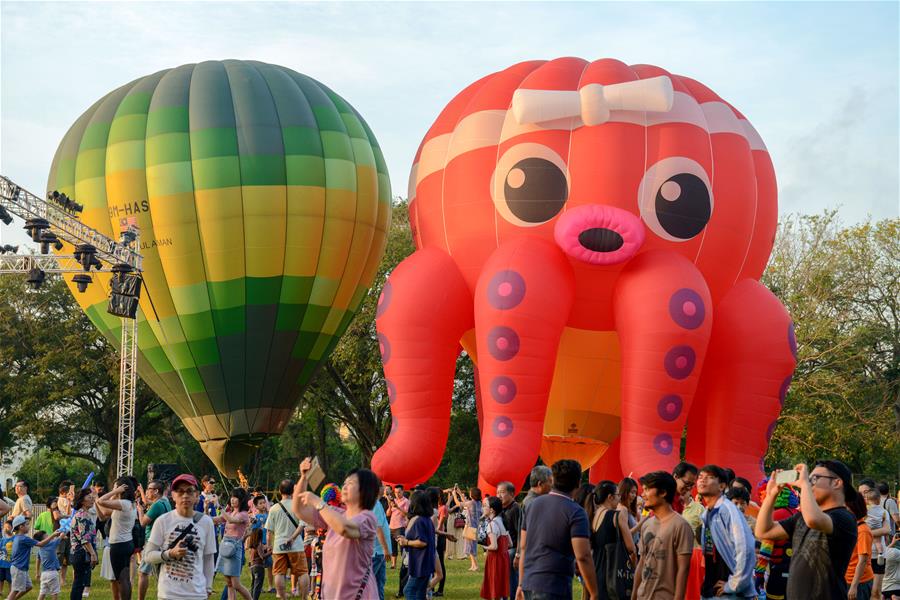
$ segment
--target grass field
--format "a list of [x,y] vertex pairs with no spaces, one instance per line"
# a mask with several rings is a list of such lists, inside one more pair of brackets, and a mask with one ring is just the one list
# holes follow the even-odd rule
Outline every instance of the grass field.
[[[469,560],[447,560],[445,564],[448,572],[443,597],[449,600],[478,600],[480,592],[483,574],[484,555],[481,551],[479,560],[482,570],[475,572],[468,572]],[[93,571],[90,598],[97,600],[111,600],[112,596],[109,582],[100,577],[100,568],[98,567]],[[390,569],[388,564],[385,600],[393,599],[397,592],[399,571]],[[39,575],[36,571],[36,560],[33,554],[31,566],[32,580],[37,587],[24,598],[28,599],[36,599],[39,585]],[[218,599],[224,586],[224,579],[218,574],[214,583],[213,599]],[[60,600],[68,599],[71,588],[71,567],[67,574],[67,585],[63,587]],[[243,584],[249,589],[250,581],[249,569],[244,568],[242,575]],[[151,586],[147,598],[156,598],[155,580],[151,580]],[[574,598],[581,599],[581,590],[576,579]],[[264,593],[259,597],[263,600],[275,600],[275,595]],[[131,598],[137,600],[137,585]],[[4,599],[9,590],[8,584],[4,591]]]

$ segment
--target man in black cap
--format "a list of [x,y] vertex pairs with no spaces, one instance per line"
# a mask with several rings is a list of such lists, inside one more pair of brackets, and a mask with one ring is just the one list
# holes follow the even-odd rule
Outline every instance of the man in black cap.
[[776,540],[791,539],[793,551],[787,585],[786,597],[796,600],[832,600],[846,599],[848,592],[844,576],[856,544],[857,530],[854,515],[846,508],[846,503],[855,500],[857,493],[852,484],[851,472],[845,464],[836,460],[817,461],[811,474],[804,463],[795,466],[798,476],[795,486],[800,490],[800,513],[777,523],[772,518],[774,503],[784,485],[777,483],[778,471],[773,472],[768,482],[765,500],[760,508],[755,531],[757,538],[764,540]]

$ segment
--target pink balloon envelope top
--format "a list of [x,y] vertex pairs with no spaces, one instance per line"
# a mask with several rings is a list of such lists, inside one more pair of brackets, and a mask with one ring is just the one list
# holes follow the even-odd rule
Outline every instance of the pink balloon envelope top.
[[[719,342],[731,362],[775,346],[773,365],[747,364],[749,380],[765,379],[749,390],[761,419],[742,450],[723,438],[699,434],[689,453],[702,460],[716,459],[747,472],[757,470],[779,408],[779,387],[794,367],[788,341],[789,316],[778,301],[758,283],[770,253],[777,223],[777,193],[773,165],[760,135],[740,112],[701,83],[650,65],[627,65],[614,59],[563,59],[520,63],[476,81],[453,98],[430,128],[418,150],[410,176],[410,223],[418,251],[392,274],[383,298],[378,323],[395,431],[372,462],[386,478],[407,483],[424,479],[436,468],[434,451],[400,459],[400,442],[415,430],[433,434],[441,454],[446,433],[444,393],[449,394],[447,365],[462,334],[474,328],[482,399],[481,477],[487,483],[523,477],[537,458],[562,329],[616,332],[621,346],[622,375],[620,456],[625,472],[670,468],[679,459],[677,447],[692,406],[704,414],[690,420],[699,429],[720,408],[717,394],[731,394],[722,418],[739,418],[734,409],[736,366],[707,352]],[[431,369],[431,383],[416,382],[413,370]],[[419,346],[404,365],[408,336]],[[723,310],[722,327],[713,327],[713,311]],[[409,308],[398,308],[409,295]]]

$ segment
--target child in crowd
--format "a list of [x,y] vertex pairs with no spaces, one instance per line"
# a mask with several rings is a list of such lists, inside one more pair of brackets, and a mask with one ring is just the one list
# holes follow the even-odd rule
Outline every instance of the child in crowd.
[[17,600],[27,594],[33,587],[29,574],[31,551],[33,547],[42,548],[58,538],[60,531],[58,530],[39,541],[27,535],[28,527],[27,518],[23,515],[18,515],[13,519],[12,526],[13,538],[11,560],[11,593],[6,600]]
[[[865,500],[867,508],[866,524],[873,532],[886,527],[890,529],[889,515],[883,506],[881,506],[881,499],[880,492],[876,489],[869,489],[865,494]],[[873,562],[883,554],[885,546],[885,536],[874,536],[872,558]]]
[[252,600],[258,600],[262,591],[264,581],[266,558],[271,554],[263,539],[263,529],[255,526],[248,537],[245,545],[251,574],[251,587],[250,591]]
[[10,571],[11,565],[10,560],[11,556],[13,539],[10,521],[4,520],[0,533],[0,598],[5,598],[4,593],[4,589],[7,583],[11,586],[11,575]]
[[34,533],[34,540],[40,542],[49,537],[45,546],[39,548],[38,555],[40,562],[40,588],[38,600],[57,600],[60,593],[61,582],[60,575],[61,565],[57,555],[57,548],[61,541],[60,537],[52,534],[48,535],[45,531],[39,530]]
[[756,519],[748,513],[748,508],[750,504],[750,495],[748,490],[742,487],[733,487],[726,492],[726,497],[731,500],[741,513],[748,524],[751,531],[753,531],[756,523]]

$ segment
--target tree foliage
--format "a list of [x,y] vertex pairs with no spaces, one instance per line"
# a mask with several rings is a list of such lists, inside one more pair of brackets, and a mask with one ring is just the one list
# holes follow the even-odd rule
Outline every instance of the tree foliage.
[[767,456],[767,464],[781,466],[828,456],[842,458],[855,472],[885,477],[897,477],[900,466],[900,219],[842,227],[833,211],[822,215],[785,218],[781,223],[770,263],[762,281],[786,304],[795,324],[799,351],[797,370]]
[[[832,212],[816,216],[784,218],[763,282],[784,302],[795,321],[799,350],[798,368],[766,460],[771,467],[828,456],[844,459],[855,472],[882,477],[897,476],[900,454],[900,219],[843,227]],[[59,278],[50,277],[41,290],[30,290],[22,277],[0,277],[0,458],[11,449],[33,452],[18,471],[48,494],[57,479],[79,480],[91,469],[107,479],[113,475],[118,411],[118,353],[88,321]],[[402,201],[395,204],[386,252],[372,286],[352,323],[321,370],[316,374],[282,435],[268,439],[243,470],[252,484],[272,491],[282,478],[296,476],[299,459],[317,454],[329,480],[339,483],[351,468],[369,464],[373,453],[385,440],[391,421],[374,324],[377,300],[387,276],[414,248],[408,226],[408,206]],[[135,473],[144,474],[148,463],[174,463],[197,475],[215,470],[174,414],[143,383],[139,383]],[[432,482],[441,486],[475,483],[480,445],[473,364],[463,352],[457,363],[447,450]]]
[[[0,277],[0,405],[9,445],[46,449],[68,458],[79,458],[89,462],[104,476],[113,477],[115,456],[109,450],[117,444],[119,358],[115,349],[90,322],[74,300],[60,277],[50,276],[39,290],[30,289],[23,277]],[[141,380],[137,387],[135,431],[138,438],[160,425],[171,412]]]

